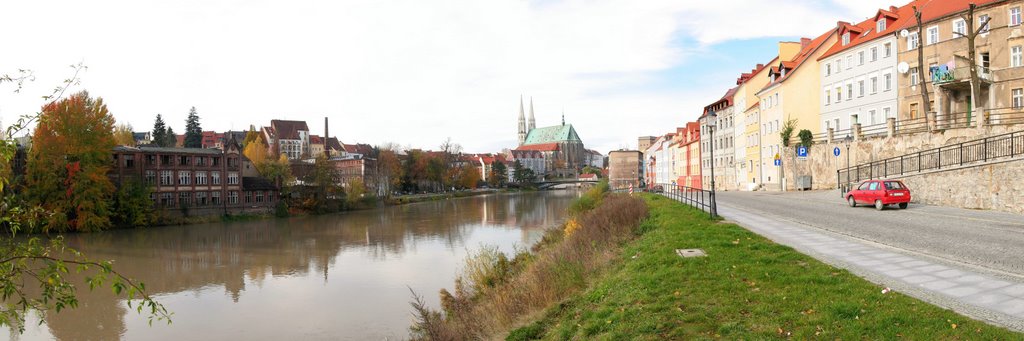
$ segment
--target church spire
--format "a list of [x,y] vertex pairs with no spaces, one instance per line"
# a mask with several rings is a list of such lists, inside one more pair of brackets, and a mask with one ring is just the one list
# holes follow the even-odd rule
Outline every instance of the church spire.
[[565,125],[565,121],[564,108],[562,110],[562,123],[563,127]]
[[520,146],[524,144],[526,139],[527,131],[525,116],[524,111],[523,99],[521,94],[520,100],[520,104],[518,120],[518,142]]
[[535,121],[534,110],[532,97],[531,95],[530,102],[529,120],[528,123],[528,131],[536,128]]

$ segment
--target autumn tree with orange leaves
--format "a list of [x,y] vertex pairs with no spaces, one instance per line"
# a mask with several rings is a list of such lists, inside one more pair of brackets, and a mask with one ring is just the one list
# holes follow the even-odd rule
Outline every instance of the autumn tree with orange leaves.
[[84,91],[44,106],[33,136],[33,147],[29,155],[26,171],[26,193],[31,203],[40,206],[50,213],[45,222],[45,230],[96,231],[111,227],[111,194],[116,191],[107,174],[112,162],[111,150],[115,146],[113,131],[115,121],[101,98],[92,98]]

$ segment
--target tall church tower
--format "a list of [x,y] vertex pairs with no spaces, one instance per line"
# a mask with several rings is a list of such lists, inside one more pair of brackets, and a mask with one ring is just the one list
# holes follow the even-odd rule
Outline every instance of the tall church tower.
[[536,128],[533,104],[532,96],[531,95],[530,106],[530,111],[528,125],[527,132],[531,131]]
[[521,147],[525,142],[527,135],[527,128],[522,97],[521,95],[520,102],[520,106],[518,120],[518,143]]

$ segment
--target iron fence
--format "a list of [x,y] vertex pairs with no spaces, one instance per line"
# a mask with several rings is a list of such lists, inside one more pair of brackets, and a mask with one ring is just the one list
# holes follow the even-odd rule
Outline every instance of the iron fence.
[[716,201],[715,192],[703,189],[684,186],[680,186],[672,184],[656,184],[652,191],[656,193],[696,208],[708,213],[710,218],[715,218],[716,207]]
[[837,182],[848,185],[865,180],[898,176],[932,170],[940,170],[944,168],[959,167],[970,164],[1024,156],[1024,132],[1013,132],[1009,133],[940,147],[844,168],[837,171]]

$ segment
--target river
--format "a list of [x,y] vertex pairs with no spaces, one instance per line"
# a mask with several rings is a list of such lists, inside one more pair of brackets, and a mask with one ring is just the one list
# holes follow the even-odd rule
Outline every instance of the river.
[[534,244],[546,229],[563,223],[568,205],[578,194],[572,190],[531,193],[495,194],[328,215],[125,230],[67,236],[68,244],[94,259],[112,259],[117,270],[145,283],[148,291],[174,313],[172,325],[156,322],[149,326],[146,317],[128,308],[125,300],[115,297],[107,287],[90,292],[86,287],[79,290],[79,308],[46,314],[42,326],[37,318],[30,318],[24,335],[8,334],[7,338],[26,340],[113,340],[406,340],[411,319],[410,288],[421,294],[431,307],[439,307],[438,290],[451,287],[467,253],[489,244],[507,252]]

